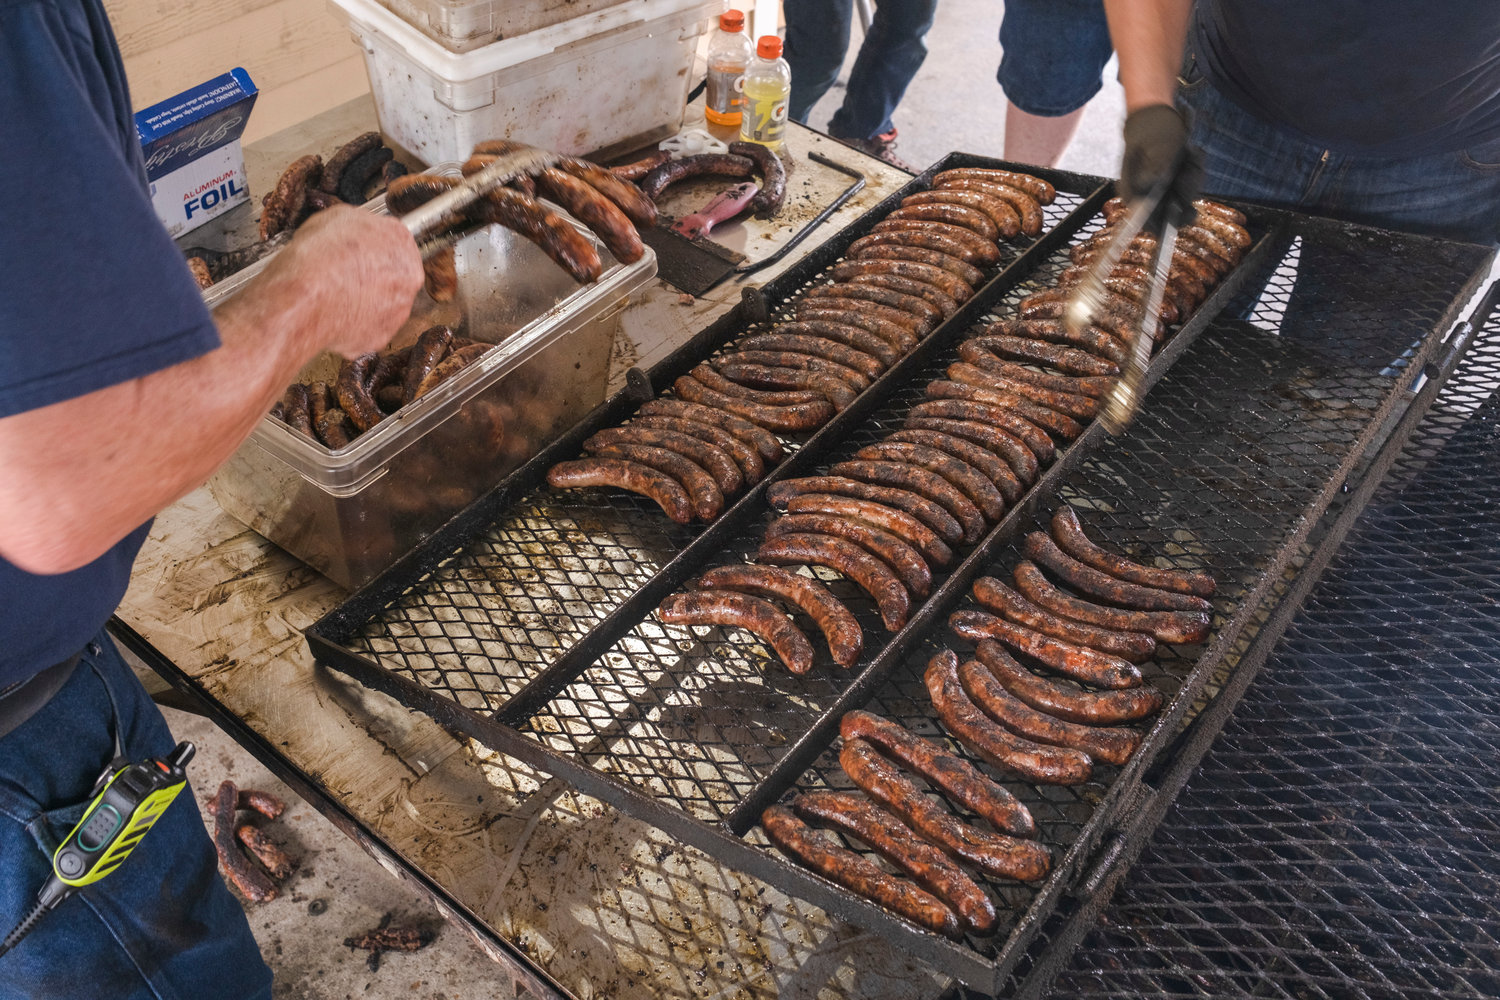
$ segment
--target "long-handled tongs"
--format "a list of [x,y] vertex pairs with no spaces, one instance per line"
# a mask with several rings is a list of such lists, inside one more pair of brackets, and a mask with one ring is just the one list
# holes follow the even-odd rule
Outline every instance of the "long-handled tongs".
[[482,169],[461,181],[451,189],[427,201],[402,217],[402,222],[419,245],[425,261],[458,241],[472,229],[465,220],[465,210],[492,191],[518,177],[538,173],[564,159],[560,155],[531,147],[525,147],[501,155]]
[[[1122,433],[1132,420],[1139,405],[1141,384],[1159,328],[1161,307],[1175,250],[1178,226],[1169,213],[1164,213],[1160,225],[1160,233],[1151,269],[1151,278],[1141,324],[1134,330],[1119,377],[1106,399],[1098,419],[1112,436]],[[1104,306],[1106,299],[1106,281],[1125,251],[1153,217],[1165,198],[1173,178],[1170,174],[1148,194],[1131,205],[1119,229],[1076,288],[1064,313],[1065,327],[1073,334],[1081,333]]]

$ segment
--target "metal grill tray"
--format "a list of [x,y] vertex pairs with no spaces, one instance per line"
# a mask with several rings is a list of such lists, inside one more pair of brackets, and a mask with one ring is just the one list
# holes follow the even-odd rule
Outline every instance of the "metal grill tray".
[[[578,661],[578,671],[527,703],[503,686],[477,640],[472,656],[437,654],[486,626],[485,573],[469,553],[484,540],[433,554],[406,595],[350,611],[362,594],[309,631],[318,657],[456,729],[647,820],[717,858],[880,933],[906,952],[984,990],[1003,982],[1036,930],[1080,872],[1105,829],[1136,795],[1140,779],[1216,669],[1238,657],[1257,608],[1274,587],[1319,511],[1332,498],[1434,351],[1456,298],[1472,285],[1483,250],[1261,212],[1257,228],[1271,227],[1234,276],[1154,360],[1147,381],[1161,379],[1128,436],[1110,441],[1094,426],[1067,450],[1020,505],[957,567],[901,633],[891,638],[867,626],[873,657],[853,675],[793,677],[767,665],[767,651],[714,630],[701,642],[689,630],[663,628],[650,614],[660,598],[697,570],[750,552],[766,521],[764,503],[740,504],[654,576],[605,643]],[[1084,517],[1093,533],[1126,549],[1159,554],[1185,542],[1204,554],[1221,583],[1213,645],[1163,656],[1148,673],[1173,698],[1132,763],[1077,789],[1012,788],[1030,805],[1057,860],[1054,873],[1038,887],[991,886],[1004,917],[1000,936],[954,943],[927,933],[780,858],[752,828],[760,810],[792,788],[840,787],[844,782],[829,748],[843,712],[862,705],[932,733],[919,673],[943,620],[980,572],[1009,571],[1013,540],[1061,499],[1094,508]],[[886,431],[952,356],[952,344],[982,315],[1008,315],[1032,266],[1017,265],[988,286],[977,301],[859,401],[857,418],[811,440],[782,476],[824,466]],[[436,648],[415,665],[387,652],[378,664],[368,656],[381,630],[399,629],[414,599],[447,609],[446,621],[428,631]],[[546,508],[504,513],[512,493],[464,530],[485,532],[495,516],[533,518],[537,537],[519,561],[534,576],[574,537],[550,522]],[[1089,222],[1101,198],[1097,191],[1058,233]],[[592,538],[609,513],[568,526]],[[1066,263],[1060,251],[1040,265],[1042,279]],[[588,427],[549,460],[571,456]],[[872,609],[850,601],[868,624]],[[706,351],[677,361],[683,371]]]
[[1185,997],[1490,998],[1500,996],[1500,860],[1494,848],[1500,823],[1500,710],[1500,452],[1500,320],[1494,314],[1441,389],[1318,585],[1109,907],[1055,986],[1058,998]]

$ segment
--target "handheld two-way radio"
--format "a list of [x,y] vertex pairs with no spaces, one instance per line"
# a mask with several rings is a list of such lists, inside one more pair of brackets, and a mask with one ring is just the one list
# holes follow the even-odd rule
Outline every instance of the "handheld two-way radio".
[[52,873],[39,893],[35,904],[16,928],[0,944],[0,956],[15,946],[43,916],[82,888],[102,880],[121,865],[186,785],[185,767],[197,751],[191,742],[181,742],[165,760],[150,758],[134,764],[118,756],[98,778],[82,818],[52,854]]

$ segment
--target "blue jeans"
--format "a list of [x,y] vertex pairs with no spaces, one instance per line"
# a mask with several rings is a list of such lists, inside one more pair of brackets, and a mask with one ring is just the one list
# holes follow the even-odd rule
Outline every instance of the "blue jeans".
[[1056,117],[1081,109],[1102,87],[1102,72],[1114,52],[1101,0],[1006,0],[999,31],[1002,58],[996,77],[1009,101],[1022,111],[1037,116]]
[[[928,52],[922,39],[933,23],[937,0],[884,0],[875,4],[873,19],[851,72],[844,101],[829,123],[829,134],[840,139],[870,139],[895,129],[891,117]],[[811,109],[837,79],[850,41],[853,0],[785,0],[783,7],[786,24],[784,55],[791,68],[790,118],[804,124]]]
[[[0,998],[7,1000],[186,1000],[270,997],[271,974],[261,957],[242,908],[219,878],[215,854],[190,786],[184,789],[118,870],[61,903],[0,961]],[[35,715],[0,741],[0,936],[9,932],[29,909],[50,871],[50,854],[81,817],[95,779],[114,754],[113,734],[117,725],[127,757],[166,756],[176,745],[161,715],[103,631],[92,642],[66,685]]]
[[1335,152],[1255,117],[1226,96],[1204,77],[1189,53],[1180,82],[1176,103],[1191,117],[1193,142],[1204,152],[1204,194],[1258,202],[1369,225],[1491,245],[1500,244],[1500,141],[1464,151],[1402,158],[1364,156]]

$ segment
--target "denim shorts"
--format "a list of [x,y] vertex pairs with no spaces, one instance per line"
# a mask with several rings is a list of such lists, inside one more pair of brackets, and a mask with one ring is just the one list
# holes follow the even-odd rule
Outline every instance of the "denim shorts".
[[1113,53],[1102,0],[1006,0],[998,36],[1003,54],[996,78],[1010,102],[1023,111],[1037,116],[1054,117],[1064,115],[1083,107],[1102,87],[1102,72]]
[[1190,51],[1179,79],[1177,104],[1191,120],[1192,140],[1204,154],[1204,194],[1264,203],[1357,223],[1491,245],[1500,244],[1500,138],[1465,150],[1402,157],[1365,155],[1327,150],[1319,143],[1257,117],[1223,93],[1202,73]]
[[[176,1000],[270,998],[271,979],[240,905],[221,880],[192,785],[182,791],[119,868],[99,882],[85,888],[41,918],[32,931],[0,960],[0,997],[4,1000]],[[176,745],[161,715],[103,631],[93,640],[67,683],[38,712],[0,741],[0,936],[18,924],[48,877],[52,851],[81,818],[95,779],[113,757],[117,726],[127,758],[165,757]]]

